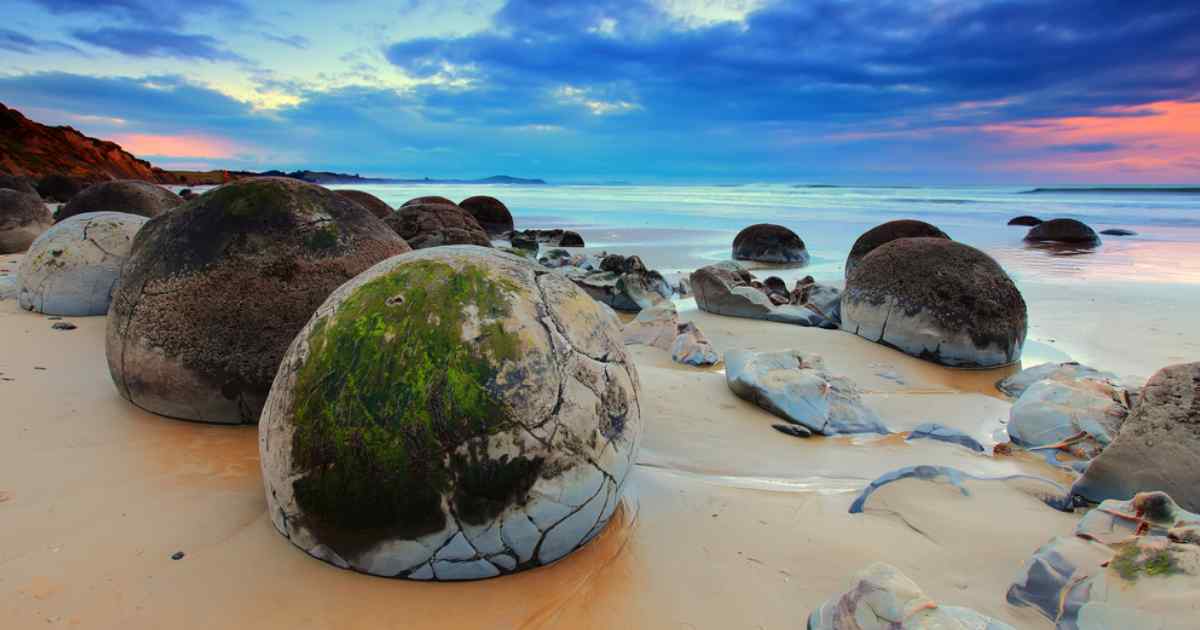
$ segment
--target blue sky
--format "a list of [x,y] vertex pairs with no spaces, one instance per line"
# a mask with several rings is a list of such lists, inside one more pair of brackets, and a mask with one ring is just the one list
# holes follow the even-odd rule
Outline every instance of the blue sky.
[[159,165],[181,168],[311,168],[399,176],[470,177],[503,173],[561,181],[764,181],[866,183],[1200,182],[1200,2],[923,0],[864,2],[774,2],[770,0],[646,0],[585,2],[553,0],[361,1],[5,0],[7,19],[0,29],[0,100],[36,119],[114,140]]

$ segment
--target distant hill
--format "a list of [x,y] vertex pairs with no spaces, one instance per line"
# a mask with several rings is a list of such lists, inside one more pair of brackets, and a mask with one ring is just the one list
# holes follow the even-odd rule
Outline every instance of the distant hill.
[[112,179],[138,179],[163,183],[175,183],[173,175],[127,152],[115,143],[90,137],[68,126],[47,126],[26,118],[23,114],[0,103],[0,170],[13,175],[28,176],[36,179],[51,174],[66,174],[89,181],[98,181]]
[[1176,194],[1200,194],[1200,187],[1182,186],[1111,186],[1109,187],[1077,187],[1035,188],[1031,190],[1021,191],[1025,194],[1038,194],[1055,193],[1059,194],[1076,193],[1084,194],[1095,193],[1113,194],[1118,193],[1153,193]]

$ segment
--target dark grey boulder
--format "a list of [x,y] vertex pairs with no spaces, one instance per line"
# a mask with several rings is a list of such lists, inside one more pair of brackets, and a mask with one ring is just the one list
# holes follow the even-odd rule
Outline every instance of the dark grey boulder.
[[845,263],[845,276],[848,278],[861,259],[879,247],[898,239],[907,238],[938,238],[950,240],[950,237],[937,227],[922,221],[906,219],[887,222],[871,229],[861,235],[853,245]]
[[414,249],[452,245],[476,245],[484,247],[491,247],[491,242],[486,232],[470,214],[456,205],[448,204],[428,203],[430,204],[406,204],[384,218],[384,222],[390,227]]
[[1137,232],[1130,230],[1126,229],[1114,228],[1106,229],[1100,232],[1101,235],[1118,236],[1136,236]]
[[756,224],[745,228],[735,237],[732,247],[732,255],[735,260],[744,260],[758,262],[804,264],[808,262],[810,258],[803,240],[791,230],[783,226],[774,224]]
[[361,205],[368,210],[378,218],[385,219],[393,213],[392,207],[378,197],[366,192],[357,190],[342,189],[334,192],[353,201]]
[[1027,331],[1026,305],[1017,287],[995,260],[975,248],[943,238],[903,238],[882,245],[863,258],[848,277],[841,304],[841,329],[932,362],[954,367],[997,367],[1019,360]]
[[0,189],[0,254],[12,254],[26,251],[34,241],[53,224],[53,219],[46,205],[38,195],[25,193],[10,189]]
[[1074,219],[1063,218],[1046,221],[1032,228],[1025,237],[1026,241],[1037,243],[1061,243],[1085,245],[1096,245],[1100,243],[1100,238],[1093,229],[1081,222]]
[[0,189],[6,189],[38,196],[40,199],[40,195],[29,178],[21,176],[16,176],[0,173]]
[[514,221],[509,209],[498,199],[488,196],[475,196],[463,200],[458,205],[469,212],[487,232],[491,237],[499,237],[514,230]]
[[1023,215],[1014,218],[1008,221],[1007,225],[1012,226],[1035,226],[1041,224],[1043,221],[1039,218],[1027,215]]
[[55,218],[59,221],[80,214],[92,212],[119,212],[152,218],[169,211],[183,204],[184,200],[176,194],[157,184],[135,180],[115,180],[92,185],[80,192],[58,211]]
[[81,191],[88,187],[88,183],[83,179],[61,174],[51,174],[43,177],[36,184],[37,191],[43,199],[49,202],[62,203],[68,202]]

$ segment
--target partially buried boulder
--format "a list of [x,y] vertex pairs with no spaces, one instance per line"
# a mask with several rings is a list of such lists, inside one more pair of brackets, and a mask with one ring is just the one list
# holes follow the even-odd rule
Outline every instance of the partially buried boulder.
[[4,173],[0,173],[0,189],[14,190],[22,193],[40,196],[30,179],[26,177],[9,175]]
[[810,630],[1014,630],[1011,626],[967,608],[937,604],[915,583],[893,566],[876,562],[857,575],[850,589],[843,594],[830,599],[810,615],[806,627]]
[[439,196],[423,196],[407,200],[402,206],[426,204],[458,205],[453,201],[445,197]]
[[1027,328],[1026,304],[1012,280],[992,258],[977,249],[943,238],[906,238],[893,241],[874,250],[858,264],[848,278],[841,306],[842,329],[921,358],[945,365],[959,367],[992,367],[1009,364],[1020,358]]
[[53,219],[46,205],[39,196],[8,189],[0,189],[0,254],[10,254],[23,252],[32,244],[34,240],[53,224]]
[[845,264],[845,274],[847,278],[862,259],[877,248],[898,239],[907,238],[936,238],[949,240],[951,238],[937,227],[922,221],[905,219],[892,221],[877,226],[862,234],[853,244]]
[[56,219],[60,221],[76,215],[91,212],[120,212],[152,218],[169,211],[184,203],[183,199],[174,193],[159,185],[147,182],[134,180],[118,180],[93,184],[76,195],[57,212]]
[[388,204],[378,197],[369,193],[363,191],[346,189],[335,190],[336,193],[357,203],[365,208],[378,218],[383,219],[388,217],[393,213],[393,209]]
[[1039,218],[1028,215],[1022,215],[1009,220],[1007,225],[1012,226],[1035,226],[1041,224],[1043,221]]
[[532,229],[520,231],[514,231],[509,238],[515,247],[518,241],[543,244],[549,247],[559,248],[564,247],[585,247],[584,239],[576,231],[557,229]]
[[39,180],[36,187],[40,196],[49,202],[62,203],[68,202],[76,195],[88,186],[87,182],[78,178],[61,174],[49,174]]
[[637,372],[623,348],[616,318],[566,279],[515,256],[469,245],[422,250],[380,263],[333,292],[297,336],[283,360],[263,414],[259,442],[269,515],[277,530],[307,553],[341,567],[376,575],[421,580],[463,580],[487,578],[555,562],[596,537],[613,514],[636,456],[642,429]]
[[1037,382],[1048,379],[1065,381],[1084,380],[1109,380],[1117,383],[1118,378],[1115,374],[1098,370],[1094,368],[1075,362],[1065,362],[1061,363],[1046,363],[1024,369],[1019,372],[999,381],[996,385],[999,390],[1008,396],[1015,398],[1020,397],[1027,388]]
[[394,230],[415,249],[449,245],[478,245],[484,247],[491,247],[491,242],[487,234],[474,218],[464,210],[455,204],[405,204],[385,219],[385,223]]
[[774,224],[755,224],[743,229],[734,239],[732,247],[732,255],[734,259],[760,262],[806,264],[810,258],[805,245],[801,238],[791,230],[783,226]]
[[135,236],[148,219],[137,215],[103,212],[77,215],[53,226],[34,241],[19,267],[19,305],[26,310],[52,315],[75,316],[106,315],[110,304],[112,293]]
[[686,322],[677,325],[677,334],[671,346],[672,358],[674,362],[698,367],[714,365],[720,361],[720,357],[707,339],[693,322]]
[[496,198],[488,196],[476,196],[465,199],[459,205],[472,215],[490,236],[499,237],[514,230],[513,218],[507,207]]
[[1200,362],[1167,366],[1152,376],[1143,389],[1139,401],[1111,444],[1091,463],[1083,477],[1075,485],[1072,492],[1094,502],[1110,499],[1125,499],[1138,492],[1157,490],[1167,492],[1185,509],[1200,512],[1200,422]]
[[863,403],[860,393],[851,380],[828,373],[820,356],[789,349],[781,352],[756,353],[745,351],[731,351],[725,355],[727,385],[734,394],[751,402],[811,434],[830,435],[857,433],[889,433],[877,415]]
[[1032,228],[1024,239],[1031,242],[1046,242],[1085,245],[1096,245],[1100,243],[1100,238],[1093,229],[1081,222],[1073,219],[1061,218],[1046,221]]
[[115,291],[107,325],[107,357],[111,375],[121,395],[143,409],[166,416],[221,423],[255,423],[280,360],[292,340],[321,302],[337,287],[380,260],[409,251],[407,244],[364,208],[324,188],[289,178],[255,178],[237,181],[212,190],[179,209],[150,220],[138,234]]
[[782,293],[758,281],[752,274],[732,261],[700,268],[690,275],[690,284],[699,308],[707,312],[722,315],[836,329],[839,321],[841,292],[837,288],[810,282],[798,281],[796,290],[789,294]]
[[1100,235],[1119,236],[1136,236],[1137,232],[1131,230],[1119,228],[1111,228],[1100,231]]

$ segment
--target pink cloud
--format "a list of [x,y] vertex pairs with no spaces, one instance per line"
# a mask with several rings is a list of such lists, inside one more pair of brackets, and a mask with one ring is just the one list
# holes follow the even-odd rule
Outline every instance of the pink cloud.
[[225,159],[233,158],[238,152],[238,147],[233,142],[221,137],[196,134],[163,135],[134,133],[116,135],[112,139],[126,150],[140,157],[151,156],[189,158]]

